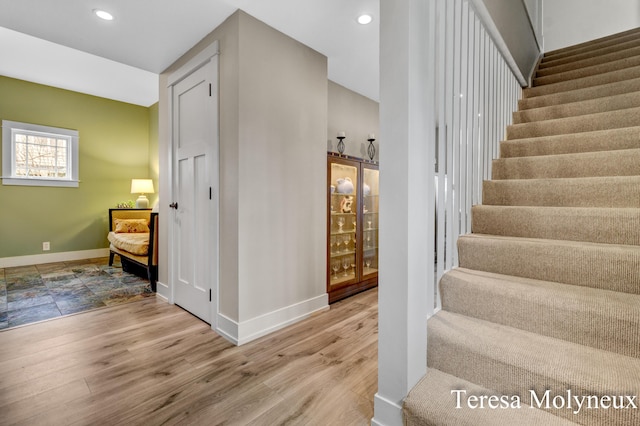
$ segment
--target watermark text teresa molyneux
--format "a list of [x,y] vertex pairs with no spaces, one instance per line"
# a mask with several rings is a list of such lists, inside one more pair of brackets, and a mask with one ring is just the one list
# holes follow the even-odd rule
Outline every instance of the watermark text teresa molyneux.
[[[584,410],[600,409],[605,410],[613,409],[617,410],[624,409],[638,409],[637,395],[576,395],[569,389],[563,394],[553,394],[549,389],[542,393],[538,393],[534,390],[529,390],[530,405],[525,404],[525,408],[554,409],[565,409],[572,410],[573,414],[577,414]],[[518,409],[522,408],[520,395],[494,395],[472,394],[463,389],[453,389],[450,394],[455,395],[455,408],[484,409]]]

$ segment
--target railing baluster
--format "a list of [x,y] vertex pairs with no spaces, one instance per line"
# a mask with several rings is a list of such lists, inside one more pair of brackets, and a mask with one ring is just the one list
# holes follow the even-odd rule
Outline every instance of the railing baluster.
[[[438,280],[447,271],[458,265],[456,242],[460,234],[472,232],[471,211],[473,205],[482,203],[483,180],[491,179],[492,161],[499,156],[499,144],[505,137],[506,128],[512,121],[511,112],[516,108],[521,89],[519,81],[502,55],[469,0],[436,0],[435,7],[436,54],[435,59],[435,119],[437,123],[437,162],[436,213],[436,230],[435,253],[437,261],[435,273]],[[439,306],[439,296],[436,290],[436,305]]]

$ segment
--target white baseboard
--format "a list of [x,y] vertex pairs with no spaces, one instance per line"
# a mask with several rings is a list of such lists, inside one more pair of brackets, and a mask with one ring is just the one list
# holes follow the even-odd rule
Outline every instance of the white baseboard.
[[377,392],[374,397],[374,417],[371,421],[371,425],[378,426],[399,426],[403,425],[402,407],[396,403],[382,396]]
[[238,323],[235,321],[222,314],[217,314],[217,327],[215,331],[230,342],[235,345],[239,345],[238,340]]
[[16,267],[23,266],[51,263],[105,257],[109,255],[109,248],[102,248],[98,249],[77,251],[50,253],[33,255],[0,258],[0,268]]
[[328,302],[328,295],[325,293],[321,295],[259,316],[245,321],[239,322],[233,320],[222,314],[218,314],[217,320],[217,332],[233,343],[239,346],[292,324],[307,318],[315,313],[329,309]]
[[170,290],[168,285],[162,282],[158,281],[156,281],[156,294],[160,296],[164,299],[169,303],[171,303],[170,300]]
[[168,298],[161,294],[157,292],[156,293],[156,298],[162,300],[162,301],[167,303],[169,302]]

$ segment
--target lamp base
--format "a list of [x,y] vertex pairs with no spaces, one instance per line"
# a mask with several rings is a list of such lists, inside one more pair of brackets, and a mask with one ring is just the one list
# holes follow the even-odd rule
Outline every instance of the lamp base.
[[142,194],[137,198],[136,203],[136,208],[148,208],[149,204],[149,200],[147,198],[144,194]]

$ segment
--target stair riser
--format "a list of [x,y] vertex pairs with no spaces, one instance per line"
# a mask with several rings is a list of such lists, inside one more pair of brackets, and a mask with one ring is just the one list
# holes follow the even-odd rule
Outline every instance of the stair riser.
[[640,208],[640,177],[619,177],[617,178],[597,178],[550,180],[522,180],[500,181],[483,181],[483,205],[520,206],[581,207],[632,208]]
[[597,55],[599,51],[605,48],[634,40],[640,37],[640,30],[636,28],[627,31],[582,43],[551,51],[545,53],[543,60],[545,62],[589,52],[593,52]]
[[625,94],[597,99],[541,108],[524,110],[513,113],[513,124],[517,124],[542,121],[546,120],[580,116],[585,115],[640,107],[640,92],[634,92]]
[[631,108],[623,110],[599,113],[575,117],[563,118],[538,122],[511,125],[507,127],[507,140],[547,136],[576,133],[581,133],[602,130],[640,126],[640,108]]
[[640,56],[635,56],[602,64],[586,67],[564,72],[541,77],[533,78],[533,84],[534,87],[567,81],[592,76],[599,75],[614,71],[640,66]]
[[527,207],[474,206],[472,210],[472,233],[506,236],[588,242],[607,244],[619,244],[640,245],[640,209],[595,209],[573,208]]
[[640,52],[640,39],[634,39],[629,41],[594,51],[584,53],[565,58],[552,61],[541,62],[536,73],[536,77],[539,77],[556,73],[568,71],[579,67],[595,65],[621,59],[628,56],[633,56],[637,54],[636,51]]
[[498,279],[487,278],[474,271],[454,270],[444,275],[440,283],[442,299],[442,308],[447,311],[567,341],[632,357],[640,358],[640,312],[640,296],[632,295],[621,295],[611,292],[588,289],[541,281],[514,282],[502,276]]
[[636,78],[598,86],[534,97],[521,99],[518,102],[518,107],[520,111],[546,107],[584,101],[640,91],[640,78]]
[[492,179],[496,180],[519,179],[576,178],[584,177],[631,176],[640,175],[640,150],[626,150],[546,156],[498,159],[493,161]]
[[526,278],[563,283],[635,294],[640,294],[640,247],[629,246],[564,244],[553,245],[533,240],[509,240],[489,238],[470,238],[463,236],[458,239],[459,266],[464,268]]
[[575,134],[506,141],[500,142],[500,158],[504,158],[567,154],[587,152],[596,152],[612,150],[640,149],[640,127],[627,128]]
[[633,67],[611,72],[604,74],[600,74],[583,78],[535,87],[523,89],[522,94],[522,98],[528,98],[581,89],[633,79],[640,77],[640,67]]
[[[487,348],[496,351],[510,351],[502,356],[496,355],[475,346],[479,350],[470,350],[466,341],[477,339],[472,332],[459,332],[444,321],[436,322],[440,319],[436,316],[431,318],[428,322],[427,332],[429,349],[427,363],[429,368],[433,368],[506,395],[518,395],[525,410],[533,402],[530,391],[540,400],[548,389],[551,400],[555,395],[567,395],[567,389],[571,390],[572,395],[590,395],[609,394],[638,395],[640,389],[636,389],[637,383],[635,378],[629,379],[631,386],[622,379],[603,377],[596,378],[589,374],[596,382],[588,382],[581,377],[570,376],[569,369],[566,373],[558,371],[561,367],[553,364],[546,355],[551,355],[553,350],[564,348],[530,347],[511,347],[508,343]],[[562,409],[549,409],[553,414],[581,424],[598,425],[640,425],[640,410],[634,409],[603,410],[583,409],[574,414],[574,410],[567,409],[565,404]],[[607,365],[606,351],[591,352],[596,357],[590,365],[598,364],[613,374],[625,374],[620,367]],[[639,368],[638,361],[629,357],[627,368]],[[505,334],[496,334],[494,339],[509,338]],[[541,355],[528,356],[530,352],[537,349]],[[523,365],[521,359],[525,359],[529,362]],[[568,346],[572,350],[580,350],[576,347]],[[627,372],[635,376],[636,372]],[[613,390],[609,386],[617,386]],[[491,347],[491,341],[486,342]],[[559,357],[566,356],[558,353]]]

